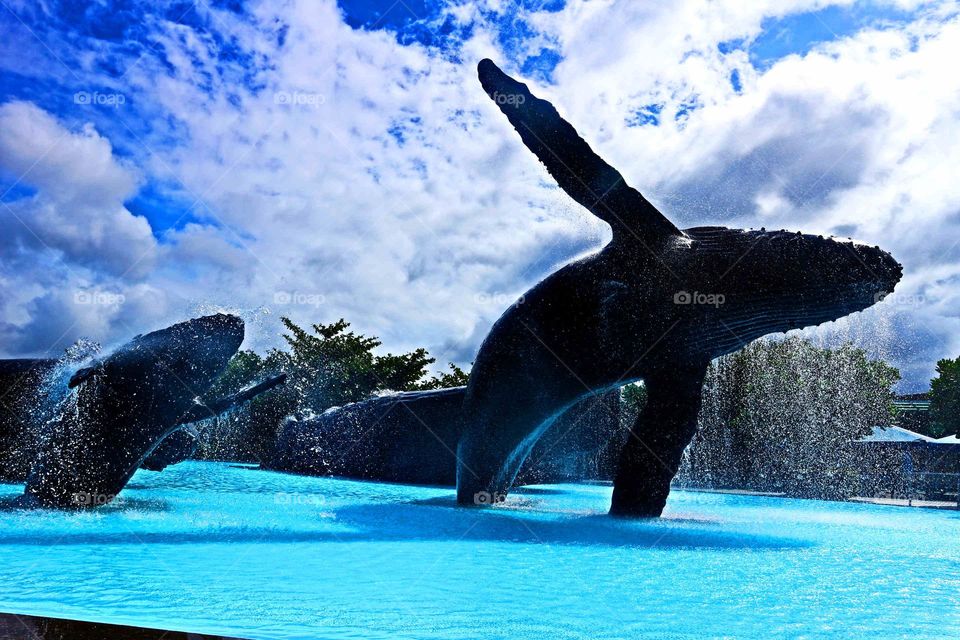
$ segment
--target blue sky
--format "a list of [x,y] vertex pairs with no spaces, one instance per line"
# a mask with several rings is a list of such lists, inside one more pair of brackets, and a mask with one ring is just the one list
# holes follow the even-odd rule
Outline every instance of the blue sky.
[[[307,323],[345,317],[395,350],[427,345],[441,362],[468,363],[490,325],[509,302],[562,262],[602,246],[608,230],[564,197],[491,108],[475,80],[475,62],[487,55],[552,99],[586,137],[680,225],[780,226],[856,237],[891,249],[909,271],[895,298],[855,318],[808,333],[820,341],[855,340],[902,367],[905,390],[923,387],[937,358],[960,355],[957,230],[960,202],[948,171],[958,147],[958,81],[948,61],[957,52],[958,10],[948,2],[699,2],[649,3],[543,0],[522,2],[406,0],[243,2],[3,2],[0,13],[0,347],[5,356],[50,355],[83,336],[110,343],[170,320],[215,307],[237,310],[250,319],[249,347],[263,348],[275,342],[277,314]],[[91,305],[89,291],[106,293]]]

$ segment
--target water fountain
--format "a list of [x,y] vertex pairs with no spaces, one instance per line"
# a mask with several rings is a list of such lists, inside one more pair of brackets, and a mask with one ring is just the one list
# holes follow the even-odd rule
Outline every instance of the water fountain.
[[244,388],[234,394],[204,403],[195,404],[178,422],[179,427],[162,440],[141,463],[141,468],[153,471],[161,471],[168,466],[185,461],[196,453],[200,445],[207,422],[218,419],[224,412],[230,412],[249,403],[252,399],[285,383],[287,378],[285,373],[270,376],[262,381]]
[[37,455],[37,449],[47,424],[63,409],[62,403],[70,401],[69,379],[78,368],[86,364],[100,352],[100,344],[86,339],[81,339],[68,348],[59,359],[22,359],[0,360],[0,389],[5,410],[0,416],[0,479],[18,482],[25,480]]
[[[191,460],[156,473],[135,473],[138,466],[163,467],[190,454],[200,432],[180,424],[210,414],[194,402],[241,344],[243,325],[235,316],[209,316],[146,335],[81,370],[56,372],[50,426],[24,500],[19,485],[0,485],[5,505],[71,507],[65,510],[0,508],[0,609],[31,614],[258,638],[358,637],[376,628],[383,635],[413,637],[589,637],[684,636],[784,637],[898,633],[920,638],[956,634],[948,604],[957,587],[953,569],[958,523],[952,512],[676,491],[665,517],[640,520],[605,517],[606,505],[624,515],[659,515],[705,393],[708,421],[723,422],[718,376],[707,374],[707,362],[767,333],[813,324],[867,307],[899,279],[899,266],[881,250],[802,234],[713,228],[677,229],[587,146],[555,110],[486,61],[479,68],[484,86],[563,189],[614,228],[613,241],[598,254],[560,269],[525,295],[525,304],[505,313],[484,341],[467,388],[377,398],[286,425],[277,469],[363,478],[365,482]],[[616,457],[614,487],[589,483],[526,487],[501,500],[514,484],[563,476],[525,476],[530,459],[546,457],[568,414],[613,400],[617,386],[643,378],[650,398]],[[804,411],[803,400],[826,391],[809,386],[788,409],[797,420],[821,419]],[[834,372],[804,364],[801,374],[812,381]],[[788,392],[759,377],[758,393]],[[413,485],[441,477],[458,488]],[[457,508],[457,503],[497,505],[486,511]],[[96,514],[74,509],[108,502]],[[336,465],[324,457],[328,451],[346,457]],[[824,593],[843,595],[825,604]]]

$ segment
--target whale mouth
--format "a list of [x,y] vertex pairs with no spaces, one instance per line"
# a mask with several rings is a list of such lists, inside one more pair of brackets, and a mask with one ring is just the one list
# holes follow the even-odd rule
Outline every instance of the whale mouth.
[[876,247],[854,244],[854,253],[860,258],[865,268],[872,277],[870,284],[871,292],[875,298],[873,302],[879,302],[883,297],[892,292],[903,276],[903,267],[891,254]]
[[902,278],[903,272],[902,266],[891,254],[876,247],[853,243],[850,253],[856,260],[856,264],[849,270],[854,274],[853,280],[848,286],[840,288],[837,311],[846,311],[836,317],[852,313],[862,311],[880,302],[893,291]]

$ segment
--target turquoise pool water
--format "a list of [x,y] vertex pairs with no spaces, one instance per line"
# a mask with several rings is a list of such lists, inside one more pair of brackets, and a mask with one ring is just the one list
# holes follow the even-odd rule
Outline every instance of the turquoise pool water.
[[[0,511],[0,610],[258,638],[534,638],[871,637],[960,638],[960,512],[684,492],[673,493],[664,519],[644,523],[606,517],[610,487],[583,485],[537,487],[512,496],[504,506],[482,511],[454,508],[452,490],[294,476],[223,464],[190,462],[157,473],[139,471],[118,503],[90,513]],[[21,493],[20,486],[0,485],[0,499]]]

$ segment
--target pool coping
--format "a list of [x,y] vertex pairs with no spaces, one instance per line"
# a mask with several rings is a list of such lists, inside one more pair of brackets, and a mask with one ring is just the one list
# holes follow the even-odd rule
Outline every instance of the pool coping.
[[0,612],[0,640],[90,640],[102,640],[106,638],[122,638],[130,640],[243,640],[232,636],[220,636],[115,624]]

